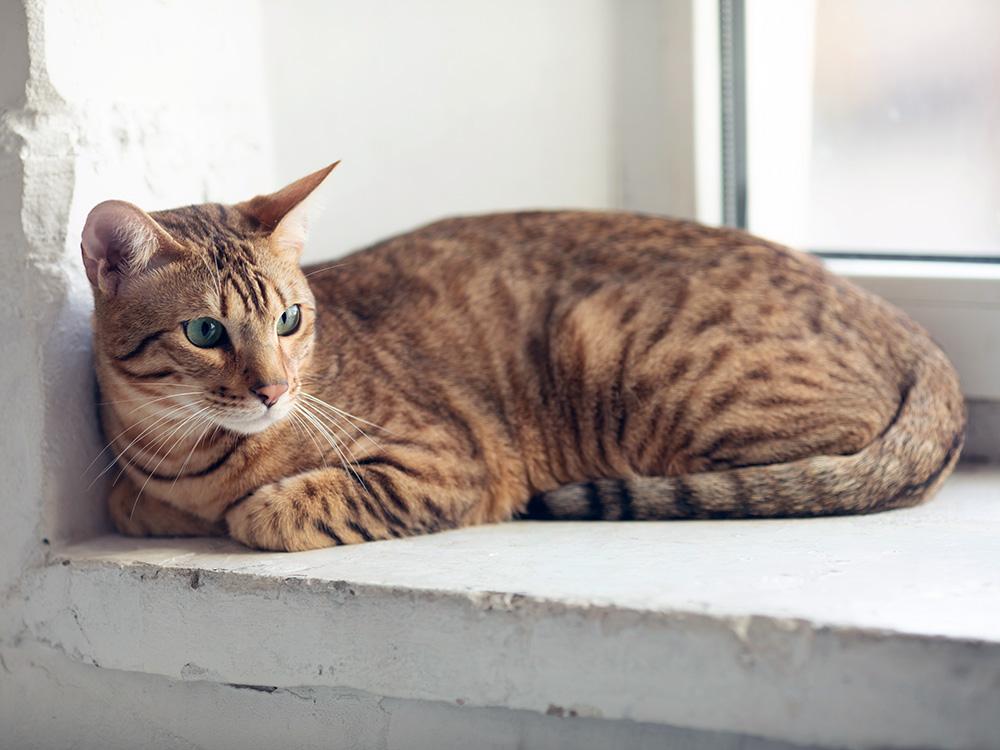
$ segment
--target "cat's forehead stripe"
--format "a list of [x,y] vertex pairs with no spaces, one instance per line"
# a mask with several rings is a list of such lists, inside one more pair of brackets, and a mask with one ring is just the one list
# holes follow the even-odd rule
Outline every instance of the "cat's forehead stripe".
[[[246,311],[264,315],[270,306],[271,296],[269,281],[256,261],[254,246],[257,232],[251,221],[240,213],[220,204],[204,204],[156,214],[156,220],[179,241],[186,241],[202,252],[207,253],[219,273],[220,293],[220,312],[226,317],[231,306],[227,295],[236,294]],[[279,290],[277,296],[283,301],[284,297]]]

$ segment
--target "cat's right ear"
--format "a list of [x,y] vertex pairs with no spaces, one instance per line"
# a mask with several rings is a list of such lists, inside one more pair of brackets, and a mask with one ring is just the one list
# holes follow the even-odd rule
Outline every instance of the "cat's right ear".
[[112,296],[120,292],[123,283],[143,272],[160,266],[176,258],[181,252],[181,246],[145,212],[132,204],[123,201],[111,200],[98,204],[88,215],[82,234],[81,249],[83,262],[90,284],[104,296]]
[[258,196],[248,201],[236,205],[237,209],[257,222],[270,233],[270,246],[277,252],[297,260],[301,254],[306,240],[308,220],[310,209],[310,197],[339,163],[339,160],[286,186],[275,193]]

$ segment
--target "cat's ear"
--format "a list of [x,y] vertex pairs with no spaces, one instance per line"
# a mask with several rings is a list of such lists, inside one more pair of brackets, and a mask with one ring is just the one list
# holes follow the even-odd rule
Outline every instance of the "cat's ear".
[[150,216],[134,205],[123,201],[112,200],[100,203],[88,215],[82,234],[81,247],[82,258],[90,284],[106,296],[112,296],[120,291],[123,283],[145,271],[159,267],[177,258],[182,252],[182,247]]
[[256,220],[270,232],[270,243],[272,248],[279,253],[290,256],[297,260],[302,251],[306,240],[310,205],[309,197],[339,163],[338,161],[288,185],[275,193],[260,196],[236,205],[237,209]]

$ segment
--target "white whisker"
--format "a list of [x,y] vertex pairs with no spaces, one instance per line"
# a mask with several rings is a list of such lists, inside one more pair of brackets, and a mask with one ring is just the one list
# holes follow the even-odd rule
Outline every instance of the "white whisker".
[[327,440],[337,453],[344,469],[354,475],[360,484],[367,490],[367,486],[353,466],[347,459],[340,447],[339,441],[330,432],[325,426],[304,404],[300,404],[301,412],[320,432]]
[[[130,520],[134,514],[135,509],[144,490],[150,480],[157,471],[164,460],[171,455],[173,449],[191,433],[195,429],[200,425],[200,421],[195,420],[192,425],[188,427],[182,435],[175,440],[173,446],[165,452],[160,460],[149,473],[146,479],[140,489],[130,512]],[[188,417],[177,427],[170,433],[170,437],[177,432],[181,426],[190,421],[195,419],[206,411],[213,407],[206,406]]]
[[315,411],[313,415],[322,420],[326,420],[323,424],[328,424],[345,438],[341,443],[352,459],[352,463],[357,463],[357,459],[352,449],[357,443],[357,438],[346,430],[335,414],[321,411]]
[[173,489],[177,481],[183,473],[195,450],[208,431],[212,426],[213,422],[210,414],[203,420],[206,424],[204,429],[192,446],[188,454],[177,473],[176,473],[173,481],[171,484],[171,490]]
[[297,404],[294,409],[289,414],[297,428],[303,430],[313,443],[322,461],[324,468],[328,468],[325,457],[325,453],[322,449],[309,429],[309,426],[297,412],[300,407]]
[[[124,454],[139,440],[162,423],[170,420],[176,415],[183,412],[187,409],[187,405],[179,405],[171,409],[164,410],[156,420],[145,428],[123,449],[112,460],[92,481],[88,486],[88,490],[92,486],[121,459]],[[94,460],[91,465],[102,455],[107,448],[112,446],[116,440],[128,432],[130,428],[143,424],[145,418],[128,427],[112,440],[109,444]],[[150,418],[157,415],[153,414]]]
[[370,435],[359,425],[352,421],[352,418],[370,425],[384,431],[391,435],[396,434],[381,426],[353,416],[312,395],[301,390],[300,395],[304,397],[318,408],[325,409],[329,412],[343,419],[352,427],[357,430],[368,440],[380,449],[382,449],[381,443]]
[[129,383],[135,387],[139,385],[143,387],[158,388],[164,387],[185,388],[191,388],[195,386],[190,383],[152,382],[144,382],[140,384]]
[[141,424],[145,421],[155,416],[162,414],[163,409],[161,409],[127,426],[123,429],[109,441],[84,469],[82,473],[84,476],[108,449],[112,447],[117,440],[124,435],[131,429]]
[[344,263],[339,263],[314,270],[307,274],[305,274],[305,277],[308,278],[314,275],[338,268],[352,264],[349,262],[342,262]]
[[138,464],[139,457],[144,457],[151,455],[154,461],[159,454],[159,449],[166,444],[170,437],[177,433],[184,425],[189,423],[198,414],[185,416],[169,433],[154,438],[153,446],[147,447],[140,447],[133,456],[128,458],[116,476],[113,483],[116,484],[121,477],[131,465]]
[[124,416],[126,417],[148,405],[163,400],[177,398],[182,398],[188,396],[199,396],[203,391],[191,391],[189,392],[168,394],[168,395],[151,400],[144,404],[141,404],[125,414]]
[[173,393],[155,398],[141,397],[111,401],[101,401],[96,405],[103,406],[130,403],[142,401],[148,403],[152,403],[170,398],[179,397],[186,395],[196,395],[202,391],[192,391],[181,394]]
[[343,417],[355,420],[362,423],[383,431],[389,434],[396,434],[384,426],[369,421],[338,408],[327,402],[303,391],[301,393],[308,398],[326,406],[333,410]]

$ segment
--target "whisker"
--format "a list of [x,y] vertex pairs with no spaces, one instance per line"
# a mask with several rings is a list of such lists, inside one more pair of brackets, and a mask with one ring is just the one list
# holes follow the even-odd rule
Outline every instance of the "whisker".
[[340,447],[339,442],[336,437],[332,435],[324,425],[304,404],[299,404],[302,410],[302,414],[325,436],[327,440],[337,453],[344,469],[352,474],[365,489],[368,490],[367,486],[362,478],[351,463],[347,461],[346,457]]
[[297,404],[294,409],[289,414],[297,428],[302,430],[310,439],[313,443],[322,461],[324,468],[328,468],[324,452],[309,429],[309,426],[301,416],[296,412],[300,408]]
[[344,262],[328,266],[312,271],[306,275],[305,273],[305,278],[308,278],[314,275],[331,270],[345,266],[350,265],[352,262]]
[[[301,395],[312,403],[318,408],[325,409],[333,414],[342,418],[352,427],[360,432],[363,436],[380,449],[384,448],[380,442],[367,433],[362,427],[351,420],[353,416],[310,394],[300,391]],[[354,417],[356,419],[386,432],[391,435],[396,434],[389,430],[373,423]]]
[[[131,519],[138,504],[140,498],[145,488],[152,477],[157,471],[164,460],[171,455],[173,449],[195,429],[200,425],[200,421],[195,421],[180,437],[175,440],[173,446],[165,452],[163,456],[148,475],[140,489],[133,504],[129,517]],[[212,407],[206,406],[186,419],[182,424],[196,418]],[[171,434],[171,436],[177,432],[178,426]]]
[[[133,445],[152,430],[162,423],[170,420],[176,415],[186,410],[187,405],[178,405],[172,409],[164,410],[156,420],[145,428],[123,449],[112,460],[92,481],[88,486],[89,490],[106,472],[110,470]],[[117,435],[106,448],[98,454],[85,471],[89,470],[102,454],[130,429],[142,424],[146,419],[142,419],[130,426]],[[155,414],[147,418],[153,418]]]
[[[312,414],[305,409],[300,407],[300,413],[306,423],[312,426],[314,430],[320,434],[331,448],[335,451],[342,466],[345,470],[349,470],[345,457],[339,447],[338,441]],[[327,466],[324,455],[324,466]]]
[[340,409],[317,397],[304,391],[300,391],[301,394],[315,402],[325,405],[342,416],[352,419],[380,430],[392,435],[396,434],[391,430],[383,426],[367,420]]
[[112,405],[128,403],[134,403],[139,401],[143,401],[147,403],[152,403],[163,400],[188,395],[197,395],[202,391],[191,391],[184,393],[172,393],[152,399],[148,397],[140,397],[110,401],[105,401],[97,402],[98,406]]
[[[357,438],[346,430],[335,414],[320,411],[314,412],[316,417],[324,420],[338,432],[346,438],[341,443],[344,448],[349,454],[353,463],[357,464],[357,458],[352,450],[353,446],[357,444]],[[357,429],[355,425],[351,426]]]
[[340,442],[318,418],[303,404],[299,404],[300,414],[311,424],[337,453],[343,464],[346,459],[340,448]]
[[84,477],[87,473],[106,451],[113,446],[116,441],[131,429],[141,424],[147,420],[164,413],[160,410],[126,426],[105,445],[85,468],[81,473]]
[[[343,441],[345,446],[355,460],[353,450],[350,448],[357,444],[358,440],[363,437],[381,450],[382,446],[377,440],[366,434],[364,430],[357,425],[347,421],[348,426],[360,433],[360,437],[353,434],[345,428],[344,423],[345,421],[334,412],[329,411],[325,409],[323,404],[312,403],[317,417],[321,417],[328,423],[339,433],[344,436],[345,440]],[[350,446],[347,445],[349,440]]]
[[142,382],[138,384],[132,383],[128,383],[133,387],[156,388],[174,387],[175,388],[190,388],[194,386],[190,383],[174,383],[159,381],[155,382]]
[[175,434],[186,424],[190,422],[200,412],[196,412],[195,414],[189,415],[181,420],[170,432],[156,439],[153,445],[147,448],[141,448],[132,456],[128,458],[115,478],[114,483],[115,485],[130,465],[137,464],[139,456],[152,455],[154,461],[159,454],[159,449]]
[[[211,412],[204,420],[206,425],[203,431],[195,441],[192,447],[177,473],[176,473],[170,489],[172,491],[175,486],[177,481],[183,473],[198,445],[208,432],[213,425]],[[217,422],[215,427],[218,427]]]
[[[203,391],[190,391],[192,392],[179,393],[175,393],[154,399],[147,403],[152,403],[167,399],[176,398],[182,398],[186,396],[199,396]],[[147,404],[141,404],[130,411],[125,415],[126,417],[137,411]]]

